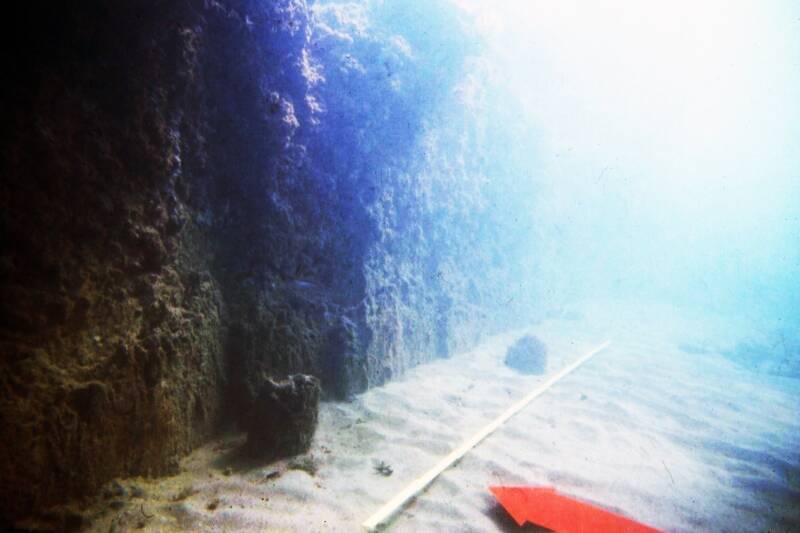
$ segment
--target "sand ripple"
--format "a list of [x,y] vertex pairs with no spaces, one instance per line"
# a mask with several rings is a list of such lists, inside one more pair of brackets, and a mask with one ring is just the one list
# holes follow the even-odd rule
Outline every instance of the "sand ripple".
[[[551,389],[447,472],[390,524],[393,531],[494,531],[510,529],[510,523],[486,490],[492,484],[543,484],[619,511],[668,531],[800,531],[800,385],[785,380],[778,386],[744,372],[716,354],[688,354],[677,347],[690,336],[679,337],[693,322],[664,329],[659,323],[618,326],[593,320],[588,310],[585,322],[551,321],[530,329],[550,345],[550,371],[572,360],[610,332],[614,345]],[[235,471],[226,477],[213,443],[188,458],[180,476],[148,484],[144,508],[154,516],[144,530],[271,531],[354,531],[369,514],[456,445],[545,378],[518,375],[501,364],[505,349],[521,332],[499,336],[462,355],[413,369],[398,381],[369,392],[350,404],[324,404],[312,453],[316,474],[291,469],[286,460],[256,471]],[[391,464],[395,474],[385,478],[372,470],[376,459]],[[189,484],[197,491],[181,502],[170,501],[174,494]]]

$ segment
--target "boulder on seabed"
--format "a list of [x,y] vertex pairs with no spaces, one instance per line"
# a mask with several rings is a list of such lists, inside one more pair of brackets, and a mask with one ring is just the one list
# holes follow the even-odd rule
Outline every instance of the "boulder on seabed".
[[319,380],[311,375],[295,374],[282,381],[266,379],[255,399],[248,423],[245,450],[250,457],[261,460],[272,460],[304,453],[309,449],[317,424],[320,393],[321,389]]
[[545,344],[535,336],[527,335],[522,337],[509,347],[505,359],[505,364],[523,374],[541,374],[545,372],[547,364],[547,348]]

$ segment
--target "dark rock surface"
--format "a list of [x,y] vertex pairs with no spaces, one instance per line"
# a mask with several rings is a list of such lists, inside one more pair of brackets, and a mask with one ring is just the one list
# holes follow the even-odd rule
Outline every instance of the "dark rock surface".
[[541,340],[531,335],[527,335],[522,337],[509,347],[504,361],[507,366],[514,369],[523,374],[541,374],[546,371],[547,363],[547,347]]
[[295,374],[282,381],[266,380],[256,398],[247,422],[247,439],[245,447],[247,455],[254,459],[269,460],[292,456],[306,452],[310,446],[317,425],[320,394],[320,381],[309,375]]
[[[496,132],[459,119],[463,105],[451,97],[470,50],[461,21],[447,2],[359,3],[320,2],[311,9],[304,0],[91,1],[21,4],[4,36],[23,35],[4,49],[22,51],[9,59],[0,93],[3,102],[0,219],[0,527],[67,500],[90,496],[115,477],[175,473],[179,458],[220,429],[245,423],[259,393],[261,376],[318,375],[326,397],[343,400],[433,357],[445,357],[492,331],[513,325],[527,304],[514,295],[526,273],[508,250],[529,209],[513,203],[515,177],[486,181],[488,153],[478,154],[476,142]],[[431,130],[432,122],[452,125],[448,131]],[[418,29],[398,38],[402,24]],[[497,134],[497,146],[512,144]]]

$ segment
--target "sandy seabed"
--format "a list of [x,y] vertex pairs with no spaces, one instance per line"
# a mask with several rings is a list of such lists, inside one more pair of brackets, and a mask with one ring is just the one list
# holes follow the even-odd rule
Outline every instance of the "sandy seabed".
[[[749,326],[685,314],[671,308],[615,302],[594,303],[564,317],[548,319],[528,329],[494,337],[470,351],[413,369],[396,382],[366,392],[351,403],[322,403],[315,441],[308,455],[259,467],[243,465],[234,458],[242,436],[222,438],[199,449],[184,461],[180,475],[160,480],[126,479],[121,484],[143,488],[144,496],[127,499],[124,509],[110,510],[93,523],[96,531],[362,531],[360,524],[380,506],[472,434],[558,370],[607,338],[613,344],[555,385],[449,469],[387,525],[389,531],[518,531],[487,490],[491,484],[546,485],[668,531],[800,531],[800,384],[797,380],[754,375],[714,352],[690,355],[677,347],[682,343],[723,344]],[[502,364],[507,346],[525,332],[537,334],[549,347],[548,373],[542,376],[522,376]],[[392,475],[383,476],[373,468],[379,460],[392,467]]]

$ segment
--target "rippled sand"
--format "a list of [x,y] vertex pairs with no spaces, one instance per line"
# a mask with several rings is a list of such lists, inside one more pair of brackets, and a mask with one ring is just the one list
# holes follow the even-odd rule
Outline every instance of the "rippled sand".
[[[673,531],[800,531],[800,385],[790,379],[757,377],[716,354],[688,354],[678,348],[681,343],[714,341],[732,333],[733,325],[685,315],[670,309],[631,306],[625,317],[616,304],[594,304],[570,320],[553,318],[530,329],[550,346],[548,373],[556,371],[608,337],[613,344],[549,390],[445,473],[389,524],[390,531],[480,531],[515,530],[486,487],[495,484],[552,485],[562,492],[614,509],[658,528]],[[241,437],[224,438],[201,449],[185,460],[181,475],[155,482],[128,480],[146,490],[146,497],[130,499],[125,510],[110,512],[94,523],[98,531],[140,528],[145,531],[247,531],[360,531],[359,524],[383,503],[448,452],[547,377],[523,377],[502,365],[506,347],[524,331],[494,337],[472,351],[413,369],[400,380],[364,394],[352,403],[323,403],[320,425],[312,450],[303,461],[283,461],[255,469],[232,460]],[[390,464],[394,473],[386,478],[373,470],[376,460]]]

